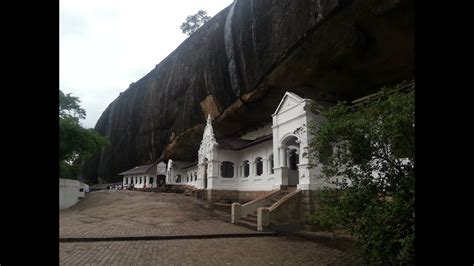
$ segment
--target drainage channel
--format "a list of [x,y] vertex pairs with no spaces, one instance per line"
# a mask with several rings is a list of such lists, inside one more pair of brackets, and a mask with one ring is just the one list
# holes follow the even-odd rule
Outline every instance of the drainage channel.
[[202,239],[225,238],[237,238],[260,237],[276,236],[280,235],[276,232],[263,232],[259,233],[235,234],[218,234],[196,235],[180,235],[158,236],[137,236],[115,237],[95,237],[87,238],[89,237],[73,238],[59,238],[59,242],[93,242],[116,241],[134,241],[157,240],[167,240],[190,239]]

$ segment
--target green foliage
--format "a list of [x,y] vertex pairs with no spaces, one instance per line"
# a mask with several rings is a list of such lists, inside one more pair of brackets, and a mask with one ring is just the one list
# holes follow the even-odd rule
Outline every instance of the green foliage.
[[107,139],[99,135],[95,130],[83,128],[79,123],[79,119],[86,116],[85,110],[80,107],[78,98],[59,91],[59,95],[60,99],[59,103],[59,152],[60,174],[60,178],[77,179],[82,162],[90,157],[95,152],[99,151],[108,143]]
[[182,32],[188,35],[190,35],[195,32],[199,28],[212,18],[211,17],[207,15],[207,11],[199,10],[196,14],[188,16],[185,22],[184,21],[180,27],[182,31]]
[[82,119],[84,119],[86,115],[86,111],[79,106],[80,101],[78,97],[71,96],[71,93],[65,94],[60,90],[59,93],[59,110],[60,118],[63,118],[68,115],[73,115]]
[[378,96],[361,106],[352,107],[345,103],[341,103],[329,110],[323,111],[325,120],[318,125],[314,124],[310,125],[310,131],[314,137],[308,148],[308,156],[313,165],[323,163],[323,177],[335,186],[318,194],[319,210],[313,219],[320,225],[330,230],[344,229],[359,237],[362,256],[367,264],[375,265],[414,264],[415,202],[415,166],[414,131],[415,127],[414,112],[414,91],[403,93],[396,90],[383,89]]

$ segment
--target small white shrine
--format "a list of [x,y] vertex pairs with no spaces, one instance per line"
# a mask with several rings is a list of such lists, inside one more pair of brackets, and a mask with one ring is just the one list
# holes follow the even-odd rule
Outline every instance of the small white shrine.
[[154,188],[161,185],[165,184],[166,165],[163,161],[158,164],[151,164],[138,166],[118,174],[123,176],[123,187],[129,187],[133,185],[134,188]]

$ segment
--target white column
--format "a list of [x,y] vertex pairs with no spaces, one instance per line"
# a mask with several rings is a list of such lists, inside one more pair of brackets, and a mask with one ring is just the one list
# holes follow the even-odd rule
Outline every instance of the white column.
[[280,167],[287,167],[287,146],[285,145],[280,145],[279,149],[280,155]]
[[290,167],[290,151],[292,150],[288,149],[286,151],[286,166],[289,167]]
[[269,174],[268,169],[268,159],[263,159],[262,157],[262,175],[267,175]]

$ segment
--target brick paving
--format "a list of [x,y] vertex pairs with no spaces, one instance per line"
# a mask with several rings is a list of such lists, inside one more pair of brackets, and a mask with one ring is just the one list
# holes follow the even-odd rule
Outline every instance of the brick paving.
[[359,265],[358,260],[354,253],[340,250],[325,246],[319,243],[290,237],[256,237],[252,238],[216,239],[145,241],[102,242],[82,243],[60,243],[60,265],[158,265]]
[[[337,245],[323,241],[311,241],[291,236],[268,236],[262,237],[156,240],[85,242],[60,242],[60,265],[231,265],[355,265],[359,263],[353,249],[343,245]],[[230,219],[229,213],[207,208],[205,203],[194,198],[176,194],[153,193],[130,191],[101,191],[88,194],[86,198],[71,208],[60,212],[60,237],[105,237],[191,235],[222,234],[242,234],[255,233],[255,231],[228,223]]]
[[92,193],[82,202],[71,208],[60,213],[60,238],[79,237],[111,237],[189,235],[224,234],[236,234],[255,233],[255,231],[228,223],[222,220],[230,220],[230,214],[217,211],[206,207],[205,203],[197,199],[179,194],[127,191],[101,191]]

